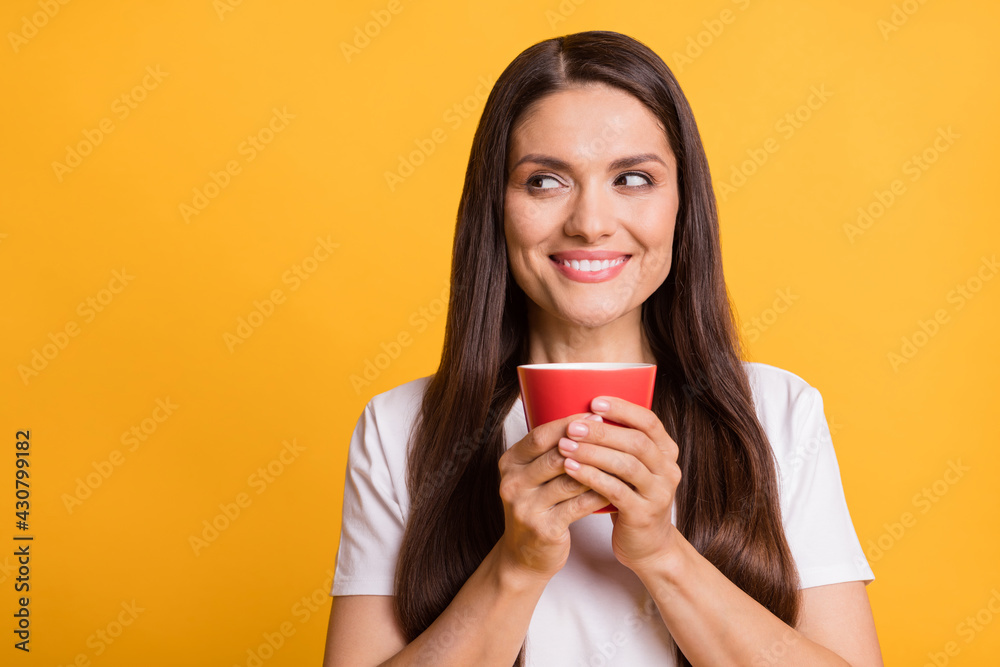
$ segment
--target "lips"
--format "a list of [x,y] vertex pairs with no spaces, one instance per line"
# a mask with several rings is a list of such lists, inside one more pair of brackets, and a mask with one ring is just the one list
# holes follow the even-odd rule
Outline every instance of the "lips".
[[590,260],[613,260],[622,257],[626,257],[631,256],[626,253],[611,250],[599,251],[590,251],[577,250],[557,253],[549,256],[557,260],[581,260],[585,259]]
[[[559,272],[568,278],[576,282],[588,283],[601,282],[614,278],[621,272],[632,255],[615,251],[568,251],[550,255],[550,260]],[[596,266],[601,266],[599,270],[591,270]]]

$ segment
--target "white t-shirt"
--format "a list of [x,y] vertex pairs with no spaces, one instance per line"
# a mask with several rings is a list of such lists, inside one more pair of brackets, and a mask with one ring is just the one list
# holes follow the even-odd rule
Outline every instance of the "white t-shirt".
[[[875,579],[858,540],[848,510],[820,392],[793,373],[762,363],[745,362],[757,413],[777,460],[781,515],[787,540],[799,574],[801,588],[858,580],[868,583]],[[582,667],[602,665],[673,665],[670,636],[650,596],[635,574],[616,560],[611,547],[612,522],[609,516],[595,513],[571,524],[571,548],[567,564],[549,581],[532,615],[526,640],[528,665]],[[430,376],[407,382],[372,398],[359,418],[350,443],[343,507],[343,520],[331,595],[393,595],[395,566],[409,507],[406,479],[406,453],[410,431]],[[508,448],[528,433],[520,397],[504,422]]]

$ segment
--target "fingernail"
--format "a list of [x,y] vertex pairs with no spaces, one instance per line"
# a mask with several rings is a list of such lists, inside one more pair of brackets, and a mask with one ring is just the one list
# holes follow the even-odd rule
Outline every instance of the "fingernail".
[[595,398],[592,402],[592,407],[594,411],[607,411],[610,407],[610,403],[605,399],[599,398]]
[[591,414],[584,419],[594,421],[603,422],[603,418],[599,415],[593,414]]
[[578,470],[580,467],[580,463],[572,459],[567,458],[565,461],[565,468],[571,470]]
[[578,448],[578,444],[574,441],[568,438],[563,437],[559,440],[558,444],[560,448],[569,451],[574,451]]
[[574,421],[569,424],[568,429],[568,434],[573,435],[582,436],[588,434],[588,427],[582,423]]

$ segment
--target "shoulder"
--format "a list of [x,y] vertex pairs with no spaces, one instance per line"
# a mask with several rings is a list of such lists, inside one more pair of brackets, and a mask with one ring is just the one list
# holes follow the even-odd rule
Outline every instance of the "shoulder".
[[762,363],[744,361],[744,365],[749,381],[758,418],[767,435],[775,454],[780,461],[800,435],[807,420],[815,417],[817,405],[822,415],[822,400],[819,390],[795,373],[778,367]]
[[418,411],[426,388],[433,376],[429,375],[411,380],[373,396],[368,402],[367,408],[372,410],[376,415],[397,417]]
[[[406,480],[406,463],[414,425],[419,414],[423,396],[431,375],[406,382],[370,398],[358,419],[352,436],[347,465],[349,473],[371,485],[386,497],[393,497],[404,512],[407,505]],[[355,486],[361,487],[362,481],[355,481]]]
[[792,372],[766,363],[742,361],[750,383],[755,404],[766,404],[772,406],[779,403],[793,403],[812,391],[818,391],[802,377]]
[[381,439],[407,440],[411,429],[419,414],[424,393],[433,375],[429,375],[408,381],[371,397],[366,406],[362,417],[375,425]]

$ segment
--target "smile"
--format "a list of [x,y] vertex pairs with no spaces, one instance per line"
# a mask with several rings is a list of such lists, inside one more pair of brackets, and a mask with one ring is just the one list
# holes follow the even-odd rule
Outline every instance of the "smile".
[[560,259],[554,256],[549,257],[555,267],[564,275],[577,282],[600,282],[612,279],[619,274],[631,256],[626,254],[613,258],[587,259]]

